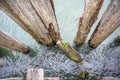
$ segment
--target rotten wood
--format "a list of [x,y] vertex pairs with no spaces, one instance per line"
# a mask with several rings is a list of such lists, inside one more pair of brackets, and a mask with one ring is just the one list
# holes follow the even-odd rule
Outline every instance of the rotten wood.
[[21,42],[12,37],[11,37],[6,33],[0,30],[0,46],[3,47],[17,51],[25,53],[27,53],[29,49],[28,50],[28,46]]
[[28,69],[27,72],[27,76],[26,80],[44,80],[44,73],[43,69]]
[[81,46],[85,41],[87,37],[89,32],[90,32],[90,29],[94,23],[97,19],[98,14],[102,5],[104,0],[85,0],[85,5],[84,12],[81,18],[80,18],[78,31],[75,38],[74,42],[75,42],[77,46]]
[[91,39],[90,37],[89,45],[90,47],[95,48],[101,43],[110,35],[111,35],[111,33],[115,31],[117,27],[118,28],[120,25],[120,0],[111,0],[111,1],[103,15],[99,23],[98,24],[96,29],[92,35]]
[[65,53],[67,57],[74,61],[79,63],[83,61],[81,60],[83,60],[79,54],[73,47],[72,45],[71,47],[71,45],[67,43],[67,45],[65,45],[61,42],[63,41],[58,40],[57,44]]

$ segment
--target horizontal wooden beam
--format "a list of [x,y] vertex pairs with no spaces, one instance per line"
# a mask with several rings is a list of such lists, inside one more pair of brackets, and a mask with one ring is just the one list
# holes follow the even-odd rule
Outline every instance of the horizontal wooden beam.
[[12,37],[6,33],[0,30],[0,46],[3,47],[11,49],[17,51],[25,53],[28,51],[28,46],[21,42]]
[[75,42],[77,46],[81,46],[85,41],[87,37],[89,32],[90,32],[90,29],[96,20],[97,20],[98,14],[102,5],[104,0],[85,0],[85,3],[84,12],[81,18],[80,18],[78,31],[75,38],[74,42]]
[[110,35],[112,34],[110,33],[113,33],[116,29],[117,28],[120,26],[120,0],[111,0],[110,4],[109,5],[103,15],[99,23],[98,24],[96,29],[92,35],[89,42],[89,46],[95,48],[101,43]]

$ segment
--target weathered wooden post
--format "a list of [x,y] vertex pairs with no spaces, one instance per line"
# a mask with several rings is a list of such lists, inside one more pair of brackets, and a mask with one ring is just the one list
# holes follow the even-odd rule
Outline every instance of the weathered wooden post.
[[[40,17],[40,16],[35,9],[31,3],[31,1],[27,0],[0,0],[0,8],[6,13],[14,20],[26,31],[30,34],[31,34],[33,38],[37,41],[46,45],[50,45],[53,44],[52,38],[50,36],[48,31],[47,30],[47,29],[43,23],[43,22]],[[44,10],[43,7],[40,9]]]
[[81,18],[80,18],[78,31],[76,35],[76,37],[74,41],[75,42],[77,46],[81,46],[85,41],[87,37],[89,32],[90,32],[90,29],[94,23],[97,19],[98,14],[100,9],[102,5],[104,0],[85,0],[85,5],[84,12]]
[[83,62],[81,61],[83,60],[79,54],[69,43],[65,43],[62,41],[58,41],[57,44],[65,53],[67,57],[68,57],[72,60],[79,63],[79,62]]
[[[62,40],[60,36],[59,29],[55,15],[55,11],[53,10],[54,8],[53,1],[51,0],[0,0],[0,8],[5,12],[14,20],[25,30],[30,34],[32,35],[35,40],[42,43],[46,45],[51,45],[55,43],[56,44],[57,42]],[[73,55],[71,56],[67,56],[74,61],[78,62],[81,62],[81,57],[80,56],[76,50],[71,46],[66,48],[67,47],[57,45],[65,52],[66,52],[68,53],[67,54],[71,55],[71,54],[73,51]],[[77,57],[76,58],[76,60],[73,60],[72,56]],[[71,53],[68,52],[68,51],[72,52]],[[61,43],[60,45],[62,45]],[[80,59],[78,59],[79,57]]]
[[99,23],[100,24],[98,24],[96,29],[92,35],[92,37],[91,37],[89,42],[89,46],[95,48],[102,42],[114,31],[115,31],[116,28],[120,26],[120,0],[111,0],[111,1],[108,7],[107,8],[107,9],[104,13]]
[[25,53],[28,51],[28,46],[23,43],[19,41],[14,38],[11,37],[6,33],[0,30],[0,46],[4,47],[17,51]]

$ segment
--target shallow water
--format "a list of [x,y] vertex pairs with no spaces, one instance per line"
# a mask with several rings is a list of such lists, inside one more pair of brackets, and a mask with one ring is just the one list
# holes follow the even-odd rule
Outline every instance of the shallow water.
[[[79,64],[74,62],[67,58],[61,50],[56,46],[51,47],[47,47],[43,45],[38,43],[27,33],[22,29],[12,20],[4,13],[1,10],[0,13],[0,29],[5,31],[10,34],[10,35],[23,42],[30,46],[37,54],[35,57],[31,57],[30,55],[26,55],[19,52],[12,51],[12,53],[11,53],[13,57],[9,56],[6,56],[1,59],[4,61],[4,66],[2,67],[0,67],[0,79],[4,78],[13,77],[24,77],[26,73],[26,70],[30,68],[43,68],[45,71],[45,76],[48,77],[53,76],[57,77],[57,76],[61,78],[61,80],[79,80],[77,75],[82,71],[86,71],[89,72],[90,76],[94,76],[98,79],[100,79],[102,77],[107,76],[120,77],[120,46],[111,46],[115,44],[114,43],[110,44],[113,40],[114,38],[120,34],[120,28],[119,28],[112,34],[99,46],[95,49],[92,50],[87,47],[87,44],[85,44],[81,47],[78,49],[77,49],[84,59],[84,61],[83,62]],[[61,37],[62,35],[63,40],[67,40],[71,45],[74,45],[73,41],[77,31],[79,18],[82,15],[84,6],[84,0],[54,0],[56,13],[57,19],[59,25],[60,31]],[[99,17],[98,19],[91,29],[91,31],[86,41],[86,43],[89,39],[91,34],[95,28],[103,13],[110,1],[111,0],[105,0],[105,1],[99,15]]]

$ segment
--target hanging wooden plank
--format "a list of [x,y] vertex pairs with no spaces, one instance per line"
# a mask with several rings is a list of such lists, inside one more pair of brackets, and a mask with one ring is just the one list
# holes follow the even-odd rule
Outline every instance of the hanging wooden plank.
[[28,52],[28,46],[23,43],[19,41],[14,38],[11,37],[6,33],[0,30],[0,46],[3,47],[11,49],[17,51],[25,53]]
[[42,21],[41,20],[39,16],[32,5],[29,0],[21,0],[23,1],[19,0],[0,0],[0,8],[2,8],[2,10],[9,14],[9,16],[13,18],[13,20],[14,20],[24,29],[30,34],[33,35],[31,36],[37,40],[35,41],[37,41],[46,45],[50,45],[53,44],[53,41],[49,34],[49,33],[46,28]]
[[77,46],[81,46],[85,41],[87,37],[89,32],[90,32],[90,29],[94,23],[97,19],[98,14],[100,9],[102,5],[104,0],[85,0],[85,5],[84,12],[81,18],[80,18],[78,31],[75,38],[74,42],[75,42]]
[[89,46],[95,48],[101,43],[114,31],[115,31],[116,28],[120,26],[120,0],[111,0],[111,1],[108,7],[107,8],[107,9],[104,13],[99,23],[98,24],[96,29],[92,35],[92,37],[91,37],[89,42]]
[[44,80],[44,73],[43,69],[28,69],[27,72],[27,79],[25,80]]

